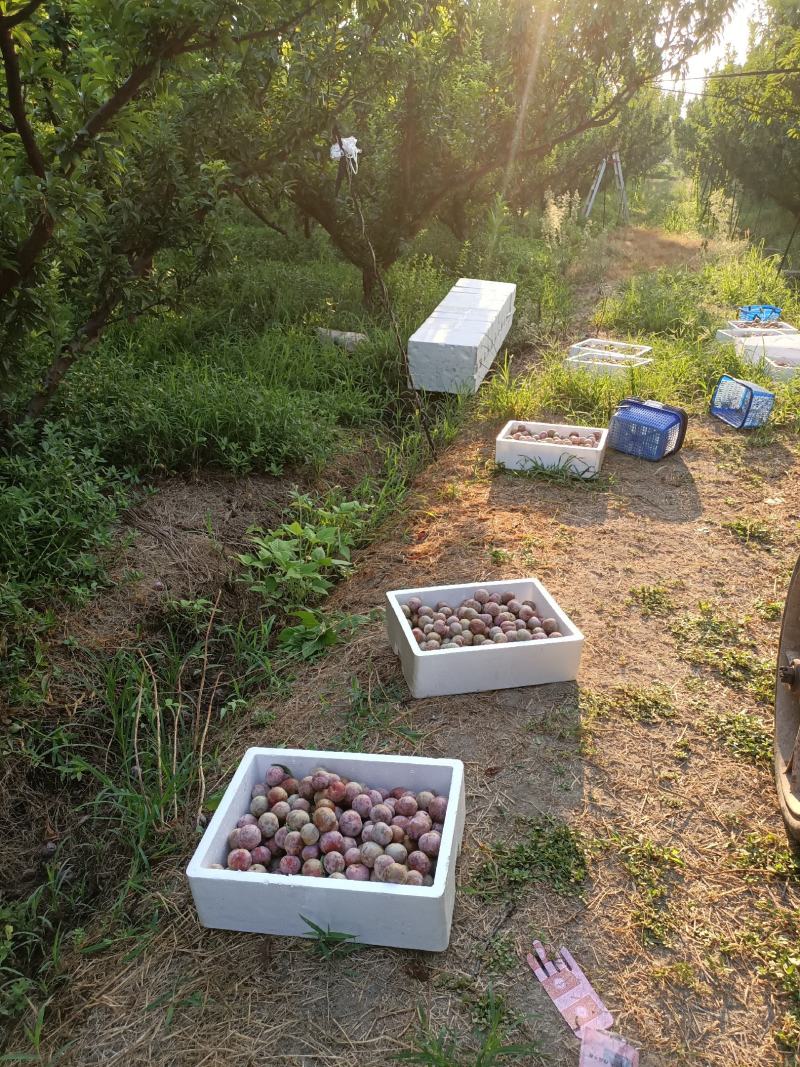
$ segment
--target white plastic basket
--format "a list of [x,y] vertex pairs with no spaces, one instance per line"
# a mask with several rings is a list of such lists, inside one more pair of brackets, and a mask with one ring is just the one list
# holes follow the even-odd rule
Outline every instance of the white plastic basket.
[[[463,834],[465,807],[463,764],[458,760],[291,749],[249,748],[245,754],[191,860],[186,872],[201,924],[206,927],[264,934],[309,937],[314,935],[303,916],[325,929],[352,934],[361,943],[442,952],[448,946],[455,896],[455,868]],[[449,797],[433,885],[429,887],[212,869],[210,863],[224,863],[229,849],[228,836],[240,817],[249,810],[252,786],[264,780],[267,770],[274,762],[286,766],[298,779],[320,766],[373,788],[429,789]]]
[[[606,449],[607,429],[603,428],[515,420],[511,420],[502,429],[496,439],[495,452],[496,463],[509,469],[518,471],[559,468],[577,477],[588,478],[595,477],[602,467]],[[510,436],[515,426],[522,426],[534,433],[546,431],[551,429],[564,436],[576,432],[582,437],[594,432],[601,433],[599,444],[594,447],[574,446],[548,441],[515,440]]]
[[[583,635],[543,585],[535,577],[521,579],[391,591],[386,594],[386,628],[393,649],[400,658],[403,674],[414,698],[485,691],[572,680],[577,676],[584,639]],[[419,597],[427,604],[445,601],[455,607],[481,586],[491,592],[512,591],[519,600],[531,599],[540,610],[557,620],[562,637],[542,640],[450,648],[433,651],[421,651],[401,608],[411,597]]]
[[644,358],[637,355],[607,352],[601,353],[594,353],[587,351],[580,354],[570,355],[565,362],[569,370],[581,370],[596,375],[601,375],[615,377],[623,377],[628,375],[630,371],[642,369],[652,364],[652,359]]

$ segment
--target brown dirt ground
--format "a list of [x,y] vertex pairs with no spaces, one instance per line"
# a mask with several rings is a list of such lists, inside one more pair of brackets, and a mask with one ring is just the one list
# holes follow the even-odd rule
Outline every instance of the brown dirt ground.
[[[523,964],[512,957],[503,964],[499,947],[522,951],[532,937],[569,946],[615,1017],[615,1028],[642,1048],[642,1065],[775,1065],[784,1062],[773,1041],[785,1006],[740,945],[741,934],[769,926],[768,907],[797,907],[798,889],[760,872],[755,879],[736,866],[734,853],[749,832],[782,834],[769,769],[737,761],[704,728],[709,714],[745,709],[768,718],[770,711],[705,668],[689,666],[670,632],[671,617],[645,617],[627,599],[632,587],[667,585],[679,615],[708,600],[726,617],[752,616],[748,631],[763,656],[774,657],[778,626],[753,611],[761,601],[781,600],[798,548],[798,497],[786,488],[800,477],[800,448],[780,436],[758,449],[708,419],[696,419],[681,454],[658,466],[610,453],[598,488],[492,475],[494,424],[474,424],[418,479],[404,510],[358,558],[355,575],[336,590],[330,606],[360,612],[380,605],[385,589],[538,575],[587,636],[579,682],[417,701],[402,696],[393,713],[421,734],[415,746],[399,736],[374,738],[393,749],[460,758],[466,764],[468,823],[458,876],[463,890],[490,843],[508,836],[511,815],[550,814],[568,821],[591,841],[590,877],[582,900],[535,885],[520,895],[515,912],[458,893],[450,949],[437,955],[371,948],[330,965],[317,961],[307,943],[200,929],[179,864],[161,869],[140,911],[160,907],[159,926],[142,952],[63,957],[73,979],[52,1008],[41,1062],[110,1065],[290,1064],[299,1067],[374,1067],[390,1063],[418,1030],[417,1007],[428,1012],[433,1025],[469,1034],[475,998],[491,981],[523,1019],[523,1032],[539,1040],[547,1064],[577,1064],[578,1047]],[[247,744],[325,746],[345,722],[349,682],[392,695],[403,679],[377,620],[350,645],[308,670],[289,695],[263,704],[277,716],[268,728],[244,722],[219,755],[223,782]],[[679,851],[684,865],[670,877],[663,907],[668,924],[667,945],[645,945],[634,916],[642,894],[622,865],[611,835],[642,836]],[[677,711],[673,720],[647,725],[618,714],[589,716],[592,694],[655,682],[669,688]],[[612,239],[628,258],[610,277],[662,262],[685,262],[698,246],[679,237],[630,231]],[[763,519],[776,533],[772,549],[747,548],[721,524],[742,517]],[[200,536],[204,506],[189,496],[192,535]]]

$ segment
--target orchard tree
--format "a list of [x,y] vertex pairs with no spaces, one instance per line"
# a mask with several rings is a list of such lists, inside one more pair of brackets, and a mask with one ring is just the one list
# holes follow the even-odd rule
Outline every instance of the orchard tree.
[[796,4],[773,0],[767,7],[767,18],[755,30],[752,46],[744,64],[727,63],[717,73],[733,75],[754,71],[776,71],[772,74],[710,79],[702,96],[689,104],[686,117],[679,130],[679,144],[690,167],[697,177],[702,201],[706,203],[714,190],[721,189],[731,195],[736,181],[756,199],[768,197],[795,215],[800,217],[800,76],[796,73],[780,74],[781,67],[794,72],[800,65],[800,11]]
[[[731,0],[542,0],[477,0],[472,4],[443,0],[438,5],[406,4],[380,9],[372,18],[354,15],[297,38],[286,49],[287,61],[274,87],[283,104],[262,120],[262,137],[226,155],[236,174],[257,178],[262,168],[270,178],[263,195],[275,196],[276,183],[299,208],[325,228],[342,254],[361,268],[367,297],[375,290],[375,269],[390,266],[408,240],[435,215],[446,215],[459,200],[489,201],[560,148],[618,121],[637,94],[665,71],[678,71],[690,55],[706,46],[718,30]],[[354,197],[339,189],[328,152],[334,125],[345,135],[356,135],[364,151]]]
[[157,270],[157,254],[166,249],[194,249],[200,262],[209,246],[215,205],[232,190],[225,162],[207,152],[206,124],[217,120],[230,68],[257,64],[260,84],[265,88],[283,62],[283,50],[307,22],[335,20],[334,0],[156,0],[122,3],[112,0],[30,0],[24,3],[0,0],[0,368],[10,385],[31,369],[19,367],[16,352],[52,346],[45,373],[26,410],[39,415],[71,364],[95,340],[121,304],[134,311],[165,298],[164,283],[174,286],[174,273]]

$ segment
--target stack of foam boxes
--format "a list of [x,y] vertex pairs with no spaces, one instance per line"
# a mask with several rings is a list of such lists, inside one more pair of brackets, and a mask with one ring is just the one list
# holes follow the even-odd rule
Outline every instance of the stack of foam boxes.
[[450,393],[474,393],[489,370],[511,326],[515,305],[516,285],[509,283],[461,278],[409,340],[408,355],[412,382],[416,389]]

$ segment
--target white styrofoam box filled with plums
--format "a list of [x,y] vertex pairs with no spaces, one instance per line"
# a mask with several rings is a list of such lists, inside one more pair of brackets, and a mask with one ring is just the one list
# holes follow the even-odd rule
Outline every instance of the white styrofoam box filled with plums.
[[[558,468],[578,477],[589,478],[596,476],[601,469],[606,450],[607,428],[600,428],[517,420],[511,420],[505,425],[496,439],[495,458],[497,464],[516,471]],[[521,430],[524,435],[514,438],[514,433]]]
[[[735,343],[737,352],[746,362],[757,365],[763,360],[771,362],[784,370],[800,363],[800,333],[775,336],[763,336],[744,338],[738,338]],[[771,374],[771,368],[767,363],[767,369]],[[793,376],[789,370],[788,377]]]
[[[304,917],[323,929],[347,933],[362,943],[443,952],[448,946],[455,896],[455,869],[464,829],[465,805],[463,764],[459,760],[337,752],[253,747],[246,751],[188,866],[187,877],[201,924],[205,927],[282,936],[315,936]],[[376,790],[408,789],[418,792],[426,789],[448,798],[432,885],[428,886],[273,873],[223,869],[230,850],[229,837],[242,816],[250,811],[252,790],[275,764],[282,766],[298,779],[321,768]]]
[[798,333],[797,328],[782,320],[763,322],[754,321],[750,322],[739,320],[729,320],[724,328],[717,330],[715,340],[722,343],[734,343],[740,338],[773,337]]
[[[502,582],[476,583],[391,591],[386,594],[386,628],[393,649],[400,659],[403,674],[413,697],[424,697],[485,691],[572,680],[577,676],[584,639],[583,635],[544,586],[535,578],[529,577]],[[539,640],[532,639],[508,641],[484,640],[481,644],[440,648],[434,651],[421,648],[404,613],[404,606],[417,599],[434,609],[443,602],[454,610],[464,601],[473,597],[476,591],[511,595],[520,602],[531,601],[542,618],[554,623],[560,636]]]
[[461,278],[453,287],[444,299],[411,337],[408,344],[409,367],[415,388],[431,391],[452,393],[475,392],[491,366],[511,326],[514,312],[516,286],[511,283]]

